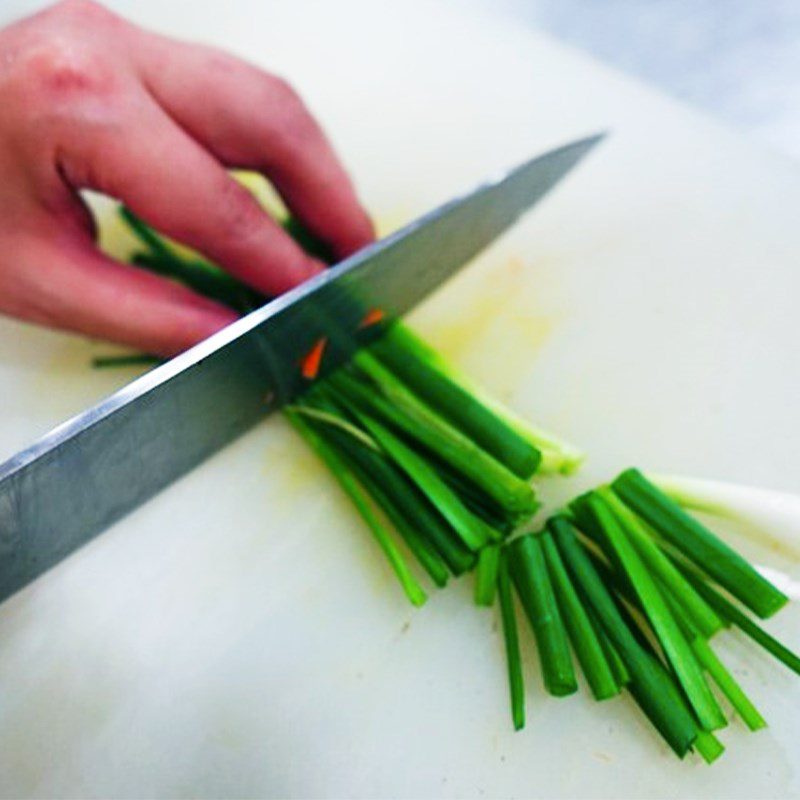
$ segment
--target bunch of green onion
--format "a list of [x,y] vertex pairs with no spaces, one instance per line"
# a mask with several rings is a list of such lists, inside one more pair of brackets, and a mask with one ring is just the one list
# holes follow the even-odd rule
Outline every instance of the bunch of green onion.
[[[478,601],[491,602],[499,544],[534,516],[540,505],[530,479],[536,474],[553,473],[569,474],[581,464],[583,454],[555,436],[531,426],[488,398],[399,321],[386,324],[380,314],[371,314],[371,320],[382,328],[380,337],[357,352],[347,364],[317,380],[324,351],[324,339],[313,348],[301,368],[309,386],[284,412],[288,420],[323,461],[351,500],[390,563],[406,595],[414,605],[422,605],[428,597],[400,543],[437,587],[478,565]],[[266,301],[214,265],[180,250],[123,207],[120,214],[144,249],[134,254],[131,262],[174,279],[243,313]],[[305,248],[324,258],[325,252],[291,219],[285,226]],[[101,359],[95,365],[108,366],[121,359]]]
[[516,537],[502,549],[497,583],[505,636],[514,726],[523,727],[525,716],[524,691],[512,583],[536,638],[544,686],[551,695],[564,696],[578,691],[574,655],[596,700],[606,700],[626,689],[679,758],[694,749],[711,764],[725,749],[714,733],[728,724],[718,699],[721,694],[752,732],[764,727],[764,719],[712,647],[711,640],[721,629],[734,626],[799,675],[800,658],[760,627],[742,606],[761,618],[772,616],[788,599],[743,558],[636,469],[628,469],[611,483],[576,498],[561,512],[550,517],[540,531]]
[[[627,690],[678,757],[694,749],[710,764],[724,751],[715,733],[728,723],[717,698],[722,694],[751,731],[766,726],[763,718],[709,643],[719,630],[733,625],[800,675],[800,658],[767,633],[736,602],[763,619],[785,605],[787,598],[739,555],[636,469],[626,470],[610,484],[580,496],[533,534],[528,531],[540,505],[531,479],[542,474],[570,475],[581,463],[583,454],[559,438],[528,424],[491,399],[400,322],[385,323],[378,312],[368,320],[381,326],[380,336],[356,352],[347,364],[317,379],[325,342],[309,353],[306,391],[284,410],[287,419],[326,464],[383,551],[408,599],[418,607],[428,599],[418,574],[426,573],[433,585],[444,587],[450,577],[474,572],[476,604],[491,607],[498,598],[507,658],[513,726],[518,730],[525,725],[525,698],[514,592],[529,621],[536,641],[544,687],[553,696],[573,695],[578,689],[573,653],[596,700],[607,700]],[[181,250],[123,208],[121,214],[143,247],[131,260],[245,313],[266,300],[213,265]],[[285,227],[311,252],[324,259],[324,250],[290,220]],[[136,356],[95,360],[101,367],[147,359]]]

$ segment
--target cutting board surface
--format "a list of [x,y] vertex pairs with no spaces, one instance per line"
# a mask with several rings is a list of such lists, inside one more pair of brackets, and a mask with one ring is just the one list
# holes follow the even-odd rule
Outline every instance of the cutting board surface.
[[[787,671],[728,636],[721,648],[771,725],[751,736],[737,722],[721,735],[729,751],[714,768],[674,759],[626,697],[599,706],[584,694],[560,701],[544,695],[527,631],[528,728],[512,734],[497,616],[471,606],[469,582],[455,583],[416,612],[405,603],[379,553],[334,484],[278,417],[261,425],[0,608],[0,796],[584,797],[781,797],[799,795],[800,683]],[[515,231],[413,314],[413,324],[456,362],[518,411],[582,444],[591,455],[583,473],[570,481],[548,481],[544,491],[553,504],[629,465],[796,491],[800,482],[798,340],[800,168],[651,91],[534,33],[473,12],[416,1],[399,4],[133,2],[117,6],[144,24],[230,48],[291,78],[324,121],[355,175],[366,203],[389,229],[492,174],[550,146],[602,129],[612,133],[606,143]],[[133,371],[94,372],[89,357],[109,347],[0,320],[0,456],[5,457],[135,376]],[[756,560],[798,578],[799,538],[779,546],[741,537],[735,540]],[[800,646],[800,610],[793,605],[768,626]]]

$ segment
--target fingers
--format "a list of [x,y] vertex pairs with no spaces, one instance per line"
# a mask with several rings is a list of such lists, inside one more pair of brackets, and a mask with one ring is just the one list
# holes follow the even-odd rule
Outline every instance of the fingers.
[[123,131],[85,131],[65,147],[61,167],[72,186],[94,188],[123,201],[138,215],[160,231],[198,250],[242,280],[266,294],[278,294],[300,283],[324,268],[307,255],[260,207],[247,190],[240,186],[215,159],[174,123],[144,92],[136,108],[127,112],[131,117]]
[[319,126],[296,94],[285,82],[227,54],[208,48],[185,44],[159,37],[147,36],[139,63],[146,84],[156,99],[179,124],[228,166],[253,169],[262,172],[273,182],[291,210],[311,231],[329,244],[338,256],[345,256],[371,241],[374,235],[371,222],[358,200],[348,176]]
[[231,311],[172,282],[133,267],[112,261],[95,250],[88,236],[79,237],[54,227],[18,241],[14,251],[4,253],[3,259],[7,266],[0,270],[0,311],[36,323],[68,330],[138,348],[148,353],[169,356],[179,353],[226,326],[237,317]]

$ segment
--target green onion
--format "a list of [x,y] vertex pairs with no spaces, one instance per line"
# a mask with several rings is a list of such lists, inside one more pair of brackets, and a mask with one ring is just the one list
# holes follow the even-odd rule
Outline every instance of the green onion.
[[459,575],[472,567],[475,560],[474,554],[467,549],[455,532],[431,504],[428,499],[383,453],[365,431],[338,415],[342,413],[326,392],[319,385],[305,396],[305,402],[315,402],[315,407],[304,406],[304,411],[321,412],[320,421],[327,422],[336,429],[328,434],[337,438],[340,449],[358,466],[360,473],[369,475],[387,497],[387,503],[406,519],[408,524],[426,538],[439,554],[454,575]]
[[112,356],[100,356],[92,358],[92,366],[97,369],[141,365],[155,365],[163,363],[163,359],[157,356],[146,354],[136,354],[131,354]]
[[181,255],[176,248],[123,205],[119,212],[123,220],[142,243],[147,247],[149,252],[136,254],[131,259],[134,264],[179,281],[200,294],[222,303],[242,313],[262,305],[267,299],[251,289],[215,265],[196,257],[191,258]]
[[481,550],[478,557],[475,579],[475,601],[476,605],[489,607],[493,604],[497,583],[500,549],[500,545],[489,545]]
[[384,512],[406,543],[409,549],[437,586],[441,588],[447,584],[449,573],[447,566],[435,548],[407,518],[401,509],[374,474],[360,467],[355,461],[351,462],[345,458],[364,487],[376,503]]
[[612,567],[604,556],[592,546],[585,544],[585,551],[595,570],[606,586],[610,594],[619,600],[618,609],[620,615],[642,648],[659,659],[660,655],[655,645],[657,638],[648,623],[646,615],[642,608],[634,589],[627,576],[621,571],[622,567]]
[[[506,427],[525,440],[541,454],[541,461],[536,472],[543,474],[560,473],[566,475],[572,474],[584,460],[584,454],[573,446],[551,433],[535,427],[489,396],[477,385],[445,361],[440,355],[403,325],[398,324],[393,327],[391,334],[394,338],[391,346],[402,347],[416,360],[425,364],[451,383],[457,386],[471,398],[471,403],[477,402],[504,423]],[[448,410],[453,408],[452,401],[446,401]],[[417,393],[423,394],[425,390],[421,385]],[[520,463],[520,475],[525,477]],[[410,383],[420,378],[409,378]]]
[[546,530],[538,536],[542,546],[550,579],[554,588],[560,611],[567,628],[573,648],[596,700],[602,700],[618,695],[620,688],[594,627],[575,589],[563,563],[550,533]]
[[477,551],[490,542],[502,537],[466,508],[457,496],[426,461],[376,420],[363,413],[359,413],[359,419],[376,440],[392,459],[424,493],[435,507],[450,524],[469,549]]
[[598,492],[608,504],[641,557],[653,574],[674,597],[703,636],[710,637],[724,626],[722,621],[709,605],[697,592],[652,539],[635,514],[611,490],[603,489]]
[[509,561],[510,571],[519,596],[536,638],[545,687],[553,695],[562,696],[574,693],[578,689],[573,667],[566,630],[560,614],[548,572],[543,550],[539,538],[527,534],[517,539],[509,545]]
[[587,506],[604,532],[607,543],[614,552],[631,583],[653,629],[684,691],[704,730],[715,730],[727,724],[723,714],[709,688],[692,652],[659,589],[613,512],[606,499],[611,491],[607,489],[602,489],[586,498]]
[[467,507],[491,526],[506,535],[511,533],[516,526],[515,519],[506,512],[496,503],[471,482],[466,479],[450,466],[435,458],[429,458],[430,462],[437,472],[456,493]]
[[291,405],[285,407],[299,414],[340,429],[359,441],[364,446],[376,452],[381,452],[378,446],[371,437],[360,428],[350,422],[344,417],[338,413],[305,404],[306,405]]
[[700,633],[695,625],[678,602],[677,598],[668,593],[664,596],[670,604],[672,611],[693,651],[700,666],[708,673],[751,731],[757,730],[766,726],[765,721],[733,676],[718,657],[709,643]]
[[363,350],[355,354],[353,362],[374,384],[380,391],[376,392],[342,371],[331,377],[339,390],[369,413],[380,417],[382,421],[400,430],[407,436],[419,442],[474,483],[503,508],[516,517],[523,518],[533,513],[537,507],[535,494],[531,486],[513,473],[412,394],[408,389],[379,362]]
[[497,589],[500,605],[507,662],[512,718],[515,730],[521,730],[525,724],[525,707],[524,684],[516,618],[511,590],[506,553],[504,549],[500,554]]
[[618,651],[631,677],[628,687],[645,713],[676,754],[683,758],[697,738],[698,730],[693,718],[669,676],[657,660],[642,647],[620,614],[619,608],[595,570],[587,554],[579,542],[576,530],[565,516],[559,515],[551,521],[550,528],[562,557],[573,579],[595,614],[603,629]]
[[710,764],[717,760],[723,753],[725,748],[716,736],[707,731],[701,730],[698,734],[697,738],[695,742],[695,747],[707,764]]
[[691,643],[698,661],[708,673],[751,731],[755,731],[766,727],[766,722],[744,691],[714,651],[709,643],[701,636],[695,636]]
[[341,487],[350,498],[360,515],[372,532],[376,540],[388,559],[408,599],[417,607],[425,603],[427,596],[411,572],[404,558],[392,540],[390,535],[375,514],[358,482],[352,472],[336,453],[296,412],[286,411],[287,419],[326,464]]
[[454,425],[519,477],[528,480],[535,472],[541,461],[541,453],[532,443],[520,435],[495,413],[489,409],[474,395],[437,367],[438,358],[402,325],[394,323],[371,348],[371,352],[385,364],[419,397],[444,416]]
[[630,682],[631,676],[617,649],[600,625],[593,613],[591,609],[587,609],[592,623],[610,666],[616,682],[619,687],[624,687]]
[[678,564],[686,576],[693,584],[697,590],[721,616],[731,622],[768,652],[797,674],[800,675],[800,657],[761,627],[702,578],[692,571],[685,568],[683,564]]
[[752,567],[748,562],[650,482],[637,469],[629,469],[622,473],[612,484],[615,492],[635,511],[663,536],[725,588],[762,618],[773,614],[787,602],[788,598]]

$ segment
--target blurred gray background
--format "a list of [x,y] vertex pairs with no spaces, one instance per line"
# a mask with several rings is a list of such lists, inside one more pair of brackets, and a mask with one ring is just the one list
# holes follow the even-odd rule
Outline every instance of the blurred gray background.
[[670,94],[698,106],[776,148],[800,159],[800,0],[481,0],[482,5],[516,17],[524,24],[535,26],[655,85]]

